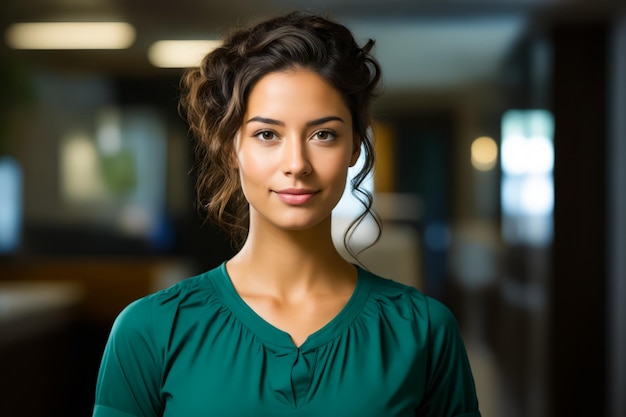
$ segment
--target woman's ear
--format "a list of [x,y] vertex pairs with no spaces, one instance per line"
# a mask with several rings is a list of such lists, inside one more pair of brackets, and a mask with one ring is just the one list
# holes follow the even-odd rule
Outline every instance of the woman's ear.
[[353,167],[356,163],[357,162],[361,152],[361,140],[360,136],[356,135],[354,135],[353,147],[353,151],[350,162],[350,167]]

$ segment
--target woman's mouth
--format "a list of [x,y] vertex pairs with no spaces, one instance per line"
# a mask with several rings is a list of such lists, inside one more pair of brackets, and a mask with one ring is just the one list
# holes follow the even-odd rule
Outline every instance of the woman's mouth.
[[305,203],[311,200],[318,192],[318,190],[307,189],[301,188],[289,188],[275,191],[274,191],[280,200],[285,203],[291,205],[300,205]]

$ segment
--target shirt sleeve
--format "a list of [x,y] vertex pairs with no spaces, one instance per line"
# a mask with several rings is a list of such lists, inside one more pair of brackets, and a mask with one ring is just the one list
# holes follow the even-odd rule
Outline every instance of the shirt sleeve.
[[426,391],[424,399],[415,413],[415,417],[480,417],[474,381],[466,351],[456,320],[450,310],[439,302],[433,299],[428,299],[429,321],[429,352]]
[[161,415],[162,403],[160,394],[162,362],[154,335],[153,301],[152,297],[146,297],[131,304],[123,310],[114,322],[103,356],[97,380],[93,417],[157,417]]

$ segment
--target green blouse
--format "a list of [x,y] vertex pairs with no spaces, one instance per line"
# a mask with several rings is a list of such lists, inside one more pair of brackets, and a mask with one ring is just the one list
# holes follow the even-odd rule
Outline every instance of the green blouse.
[[480,416],[473,379],[464,346],[454,317],[444,305],[412,288],[375,275],[359,268],[357,285],[348,303],[334,319],[312,335],[298,348],[294,345],[289,335],[266,322],[243,301],[235,290],[223,264],[209,272],[187,279],[171,287],[133,302],[116,318],[105,350],[97,383],[94,417],[194,417],[198,416],[235,417],[251,416],[260,417],[339,417]]

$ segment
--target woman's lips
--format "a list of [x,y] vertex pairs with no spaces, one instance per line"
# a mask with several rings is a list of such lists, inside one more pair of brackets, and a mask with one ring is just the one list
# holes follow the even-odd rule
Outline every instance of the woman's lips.
[[318,191],[309,189],[290,188],[281,190],[274,191],[280,200],[285,203],[291,205],[300,205],[305,203],[312,199]]

